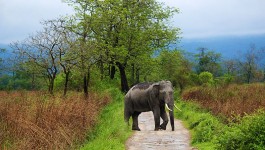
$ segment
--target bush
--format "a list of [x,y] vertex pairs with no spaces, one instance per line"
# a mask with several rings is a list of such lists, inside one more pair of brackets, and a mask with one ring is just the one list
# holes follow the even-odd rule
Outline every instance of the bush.
[[212,85],[214,82],[213,74],[209,72],[202,72],[199,74],[199,78],[201,85]]
[[253,150],[259,150],[264,149],[265,145],[265,112],[263,111],[262,111],[254,115],[248,116],[243,117],[240,123],[238,124],[233,124],[232,126],[224,128],[223,130],[223,134],[219,134],[221,135],[217,138],[218,149],[232,149]]

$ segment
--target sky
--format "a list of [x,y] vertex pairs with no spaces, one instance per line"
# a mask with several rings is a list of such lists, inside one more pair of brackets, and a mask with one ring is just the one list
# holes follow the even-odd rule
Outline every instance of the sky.
[[12,42],[23,40],[29,36],[29,35],[41,30],[43,26],[39,22],[50,19],[55,19],[60,16],[73,13],[73,9],[66,4],[61,2],[61,0],[0,0],[0,44],[8,44]]
[[265,0],[159,0],[164,2],[170,6],[174,6],[180,9],[180,13],[173,18],[174,24],[181,28],[183,33],[182,36],[185,38],[204,38],[209,37],[232,36],[239,36],[261,34],[265,33]]
[[[159,0],[172,7],[179,8],[180,12],[172,18],[172,25],[180,28],[182,32],[181,37],[190,39],[216,37],[223,36],[239,36],[246,35],[265,34],[265,15],[264,11],[265,7],[265,0]],[[9,44],[9,43],[22,40],[26,38],[31,34],[42,29],[40,22],[44,20],[58,18],[59,16],[73,13],[73,9],[66,4],[61,2],[61,0],[0,0],[0,44]]]

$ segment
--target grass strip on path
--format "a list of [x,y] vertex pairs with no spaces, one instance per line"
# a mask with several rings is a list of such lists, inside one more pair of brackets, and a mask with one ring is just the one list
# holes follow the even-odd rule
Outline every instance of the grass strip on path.
[[120,150],[124,150],[125,148],[125,143],[128,138],[132,133],[132,132],[125,123],[123,117],[123,112],[124,106],[123,101],[124,95],[117,89],[110,89],[109,91],[113,99],[111,103],[106,107],[105,107],[101,113],[97,126],[96,125],[95,130],[92,132],[88,134],[88,142],[80,149],[87,150],[107,150],[111,149]]

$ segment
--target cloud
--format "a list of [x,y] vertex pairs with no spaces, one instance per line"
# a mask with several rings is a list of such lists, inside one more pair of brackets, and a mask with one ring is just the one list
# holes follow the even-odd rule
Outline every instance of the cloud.
[[265,5],[265,1],[259,0],[221,0],[175,0],[174,1],[168,0],[159,0],[161,1],[165,1],[166,4],[170,6],[174,6],[180,9],[180,14],[177,14],[174,18],[174,24],[182,29],[183,35],[181,36],[188,38],[197,38],[213,36],[220,36],[239,35],[258,34],[265,33],[265,15],[264,11]]
[[61,2],[61,0],[24,0],[26,1],[20,0],[0,0],[1,9],[0,10],[0,43],[9,43],[13,41],[25,39],[27,35],[35,32],[41,29],[40,21],[49,19],[53,19],[62,15],[73,12],[71,7],[66,4]]
[[[173,24],[177,27],[181,28],[183,33],[182,36],[185,38],[198,38],[216,36],[243,35],[265,33],[265,15],[264,11],[265,5],[265,0],[158,0],[166,3],[166,5],[178,7],[182,11],[173,18]],[[26,38],[30,34],[42,29],[40,21],[57,18],[61,15],[73,13],[73,9],[66,4],[61,2],[61,0],[0,0],[0,43],[9,43],[13,41],[22,40]]]

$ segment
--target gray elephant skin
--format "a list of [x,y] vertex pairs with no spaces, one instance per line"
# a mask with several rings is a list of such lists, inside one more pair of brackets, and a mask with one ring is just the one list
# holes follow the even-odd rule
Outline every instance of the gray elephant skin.
[[[136,130],[140,131],[140,129],[138,125],[138,117],[141,113],[142,112],[152,111],[154,116],[155,124],[155,131],[158,131],[159,129],[166,130],[166,128],[168,121],[168,116],[166,112],[165,107],[169,109],[170,123],[171,123],[172,131],[174,131],[174,110],[173,87],[171,82],[169,81],[159,81],[161,82],[151,83],[141,83],[137,84],[130,89],[125,96],[124,107],[124,116],[125,122],[127,122],[129,126],[129,120],[132,115],[133,124],[132,125],[132,130]],[[160,126],[160,117],[162,118],[163,122]]]

